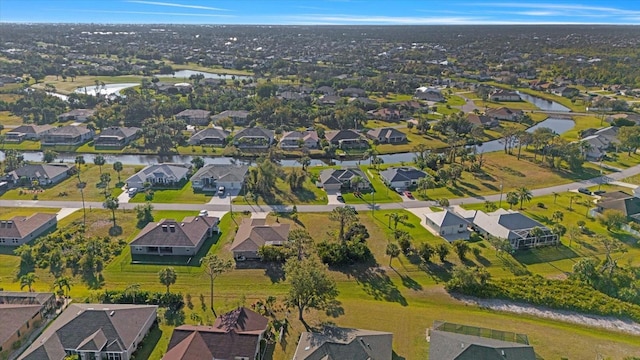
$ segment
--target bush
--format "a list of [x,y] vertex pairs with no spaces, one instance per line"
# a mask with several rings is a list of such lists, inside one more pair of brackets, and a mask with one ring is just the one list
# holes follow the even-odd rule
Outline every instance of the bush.
[[364,242],[331,243],[324,241],[319,243],[317,247],[318,254],[323,262],[331,266],[336,266],[367,262],[372,260],[373,256],[370,250]]
[[544,203],[540,202],[538,202],[537,205],[538,208],[540,208],[544,209],[546,207]]

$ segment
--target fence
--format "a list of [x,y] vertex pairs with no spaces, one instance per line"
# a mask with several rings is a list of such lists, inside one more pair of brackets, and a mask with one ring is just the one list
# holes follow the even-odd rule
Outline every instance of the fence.
[[478,327],[445,322],[435,322],[433,328],[435,330],[460,334],[476,336],[498,340],[529,345],[528,339],[527,335],[511,332],[491,329]]

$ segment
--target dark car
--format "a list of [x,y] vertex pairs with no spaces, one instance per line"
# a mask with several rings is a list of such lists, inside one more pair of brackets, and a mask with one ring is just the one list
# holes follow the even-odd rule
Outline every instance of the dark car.
[[583,188],[578,188],[577,192],[578,191],[580,193],[588,195],[592,195],[592,193],[589,189],[585,188],[581,187]]
[[596,190],[598,191],[594,191],[593,194],[594,195],[601,195],[606,193],[606,191],[604,190]]

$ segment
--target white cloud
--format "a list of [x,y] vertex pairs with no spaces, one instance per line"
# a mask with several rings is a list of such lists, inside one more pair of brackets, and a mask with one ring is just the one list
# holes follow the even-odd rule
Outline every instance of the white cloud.
[[130,0],[126,2],[135,3],[149,5],[172,7],[184,8],[204,10],[221,11],[230,11],[227,9],[211,7],[196,5],[191,5],[175,3],[159,2],[154,1],[134,0]]
[[479,6],[495,8],[522,8],[534,10],[538,10],[555,11],[564,16],[574,16],[578,15],[582,16],[595,15],[600,15],[619,16],[623,15],[634,16],[640,15],[640,11],[612,7],[584,5],[580,4],[563,4],[541,3],[527,3],[505,2],[496,2],[492,3],[479,3],[467,4],[470,6]]
[[213,14],[191,13],[164,12],[142,11],[134,11],[112,10],[78,9],[65,9],[64,11],[72,13],[72,12],[95,13],[102,13],[125,14],[152,15],[184,16],[193,17],[204,17],[227,18],[231,18],[236,17],[232,15],[220,14]]

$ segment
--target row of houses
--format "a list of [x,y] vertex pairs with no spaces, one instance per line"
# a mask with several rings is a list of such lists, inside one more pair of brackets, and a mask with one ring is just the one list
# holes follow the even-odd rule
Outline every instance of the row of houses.
[[97,136],[92,129],[85,126],[80,126],[70,125],[58,127],[54,127],[50,125],[38,125],[26,124],[13,129],[5,134],[5,141],[18,143],[26,140],[41,141],[42,145],[64,145],[75,146],[83,144],[88,141],[94,140],[96,148],[121,148],[129,144],[141,135],[141,129],[134,127],[110,127],[102,130]]
[[[154,305],[81,303],[71,304],[18,356],[17,360],[62,360],[73,355],[84,360],[94,359],[125,360],[133,359],[150,332],[157,324],[158,307]],[[174,328],[162,360],[240,359],[260,359],[261,342],[266,338],[270,325],[268,318],[246,307],[238,307],[217,317],[212,325],[182,325]],[[435,321],[432,327],[427,330],[427,340],[430,344],[429,357],[441,360],[459,360],[471,358],[493,359],[514,358],[525,360],[536,360],[534,350],[525,334],[518,334],[439,321]],[[301,332],[292,360],[337,359],[391,360],[393,356],[393,333],[383,331],[341,327],[327,325],[318,330]],[[4,321],[0,325],[0,355],[9,356],[17,343],[27,338],[29,334],[41,327],[45,317],[50,316],[56,307],[55,296],[51,293],[0,292],[0,313]]]

